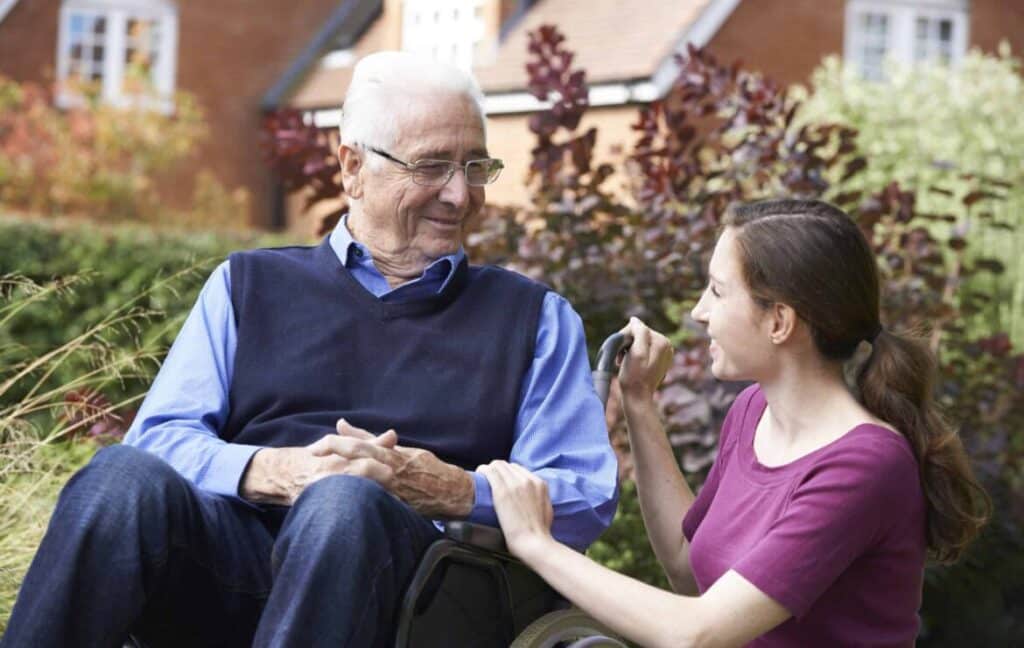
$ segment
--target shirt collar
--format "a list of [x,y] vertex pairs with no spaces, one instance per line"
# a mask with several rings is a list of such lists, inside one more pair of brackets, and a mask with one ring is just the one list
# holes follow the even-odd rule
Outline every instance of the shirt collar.
[[[347,226],[347,214],[340,219],[330,236],[330,244],[335,254],[345,267],[350,268],[356,265],[380,274],[374,265],[370,251],[367,247],[353,238]],[[444,277],[441,289],[453,278],[456,269],[466,256],[464,248],[460,245],[457,251],[453,254],[440,257],[432,262],[425,268],[421,278],[429,276]]]

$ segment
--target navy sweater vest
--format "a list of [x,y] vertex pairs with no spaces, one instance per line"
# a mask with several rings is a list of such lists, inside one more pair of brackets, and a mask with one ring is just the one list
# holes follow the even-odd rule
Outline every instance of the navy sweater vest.
[[495,458],[508,458],[511,449],[523,378],[533,359],[538,322],[546,287],[497,267],[471,267],[464,261],[440,295],[405,303],[382,302],[367,291],[349,274],[326,241],[319,246],[253,250],[230,255],[231,297],[239,336],[229,396],[230,414],[220,436],[230,442],[277,447],[306,445],[333,431],[339,417],[377,434],[394,427],[402,445],[428,449],[446,461],[470,470]]

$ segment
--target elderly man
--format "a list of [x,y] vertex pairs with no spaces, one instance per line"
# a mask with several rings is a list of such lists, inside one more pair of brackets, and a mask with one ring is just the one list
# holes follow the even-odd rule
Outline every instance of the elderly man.
[[468,222],[484,204],[484,187],[497,177],[503,165],[488,155],[480,92],[473,80],[458,70],[421,62],[409,54],[383,53],[367,57],[357,65],[345,102],[339,157],[351,211],[322,245],[237,252],[213,272],[162,367],[123,445],[102,450],[65,488],[12,615],[3,646],[110,646],[132,630],[150,645],[375,646],[391,640],[399,600],[425,547],[439,536],[437,520],[460,519],[496,524],[488,483],[474,468],[498,457],[521,464],[547,480],[554,503],[556,536],[579,549],[591,543],[610,521],[616,504],[616,466],[590,376],[580,319],[564,299],[531,281],[498,268],[468,266],[462,244]]

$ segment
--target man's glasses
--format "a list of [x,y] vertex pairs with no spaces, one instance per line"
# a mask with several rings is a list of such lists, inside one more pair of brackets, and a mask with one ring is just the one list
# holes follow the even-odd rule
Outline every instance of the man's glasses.
[[457,168],[462,168],[468,185],[473,186],[482,186],[495,182],[504,166],[502,160],[491,158],[470,160],[463,163],[447,160],[422,159],[412,163],[408,163],[398,159],[382,150],[371,147],[366,147],[372,152],[405,168],[411,175],[414,183],[424,186],[441,186],[446,184],[453,176]]

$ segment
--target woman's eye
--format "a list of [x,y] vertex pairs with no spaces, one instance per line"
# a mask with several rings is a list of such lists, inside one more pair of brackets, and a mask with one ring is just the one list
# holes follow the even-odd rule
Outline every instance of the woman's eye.
[[711,292],[716,298],[721,296],[720,295],[720,294],[716,288],[712,285],[713,286],[709,286],[709,288]]

